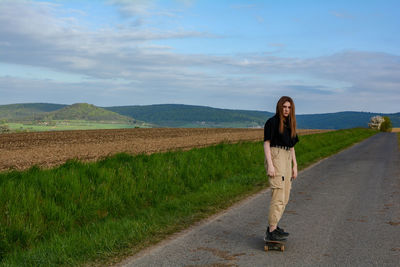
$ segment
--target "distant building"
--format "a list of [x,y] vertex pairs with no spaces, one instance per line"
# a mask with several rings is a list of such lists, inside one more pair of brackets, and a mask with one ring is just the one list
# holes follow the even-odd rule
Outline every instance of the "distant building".
[[368,122],[368,126],[373,129],[377,129],[380,130],[381,125],[384,121],[384,118],[380,116],[373,116],[375,117],[371,117],[370,122],[369,124]]

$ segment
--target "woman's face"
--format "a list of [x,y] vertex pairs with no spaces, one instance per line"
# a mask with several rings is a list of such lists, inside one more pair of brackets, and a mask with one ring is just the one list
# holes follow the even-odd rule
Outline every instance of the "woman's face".
[[282,112],[284,117],[287,118],[289,116],[291,108],[291,105],[289,101],[286,101],[283,105],[282,110],[283,108]]

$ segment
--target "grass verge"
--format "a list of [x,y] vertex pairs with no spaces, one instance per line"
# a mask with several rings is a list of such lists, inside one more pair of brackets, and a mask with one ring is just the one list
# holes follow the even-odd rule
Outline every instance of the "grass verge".
[[148,127],[148,125],[141,123],[136,124],[118,123],[96,122],[80,120],[70,120],[68,121],[52,121],[47,125],[35,123],[6,123],[7,127],[9,128],[11,132],[26,132],[49,131],[54,131],[77,130],[86,130],[109,129],[126,129],[138,127]]
[[[76,161],[70,161],[60,167],[49,170],[42,170],[37,167],[21,172],[14,171],[0,174],[0,211],[3,215],[0,219],[0,266],[38,266],[102,264],[139,250],[162,239],[166,236],[229,206],[234,202],[266,187],[267,181],[263,164],[264,156],[262,142],[245,142],[236,144],[221,144],[214,146],[183,151],[131,156],[126,154],[119,154],[95,163],[83,163]],[[296,152],[299,169],[341,150],[376,133],[367,129],[350,129],[304,136],[296,147]]]

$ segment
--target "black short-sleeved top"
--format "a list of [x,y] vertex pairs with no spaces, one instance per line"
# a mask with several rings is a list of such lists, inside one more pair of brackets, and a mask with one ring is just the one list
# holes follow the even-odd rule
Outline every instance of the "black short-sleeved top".
[[273,146],[277,146],[294,147],[295,145],[299,140],[297,134],[293,139],[291,136],[291,130],[289,125],[285,123],[284,131],[283,134],[279,133],[279,124],[280,120],[278,115],[275,115],[267,120],[264,127],[264,142],[268,140],[270,140],[270,145]]

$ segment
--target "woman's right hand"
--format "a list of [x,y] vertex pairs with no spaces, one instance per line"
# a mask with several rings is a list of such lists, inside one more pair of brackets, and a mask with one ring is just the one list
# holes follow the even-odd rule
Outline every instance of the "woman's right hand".
[[268,165],[268,176],[273,177],[275,176],[275,169],[273,165]]

